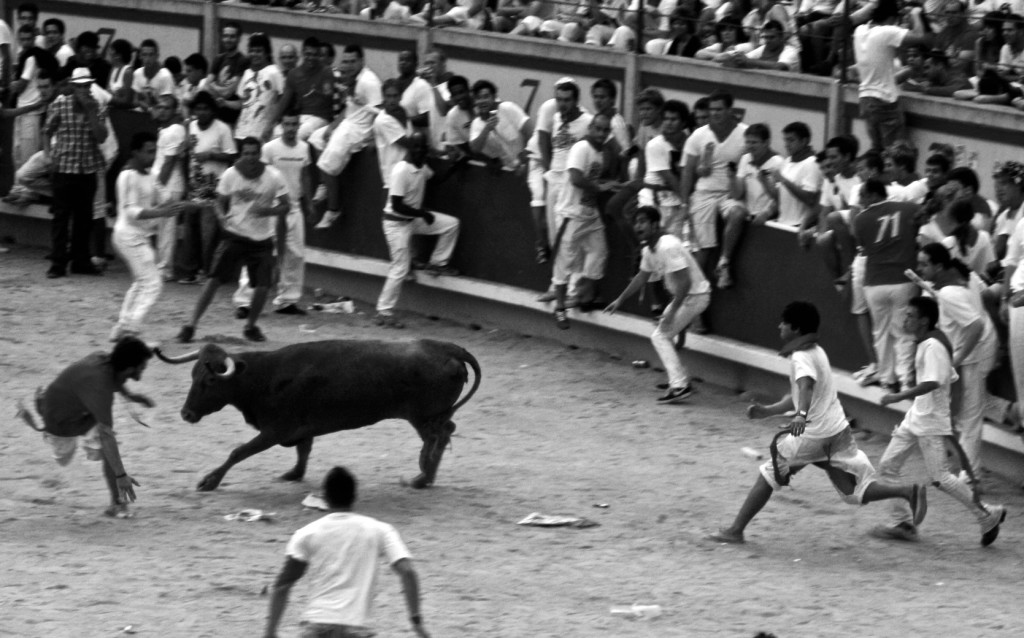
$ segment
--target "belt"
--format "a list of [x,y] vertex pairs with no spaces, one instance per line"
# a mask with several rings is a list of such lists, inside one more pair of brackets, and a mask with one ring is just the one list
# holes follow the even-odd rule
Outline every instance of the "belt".
[[407,223],[413,221],[415,218],[411,218],[397,215],[390,213],[383,213],[383,220]]

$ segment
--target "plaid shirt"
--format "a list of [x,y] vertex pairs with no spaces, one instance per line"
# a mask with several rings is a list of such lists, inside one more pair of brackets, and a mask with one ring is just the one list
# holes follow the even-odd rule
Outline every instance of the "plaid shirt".
[[[49,108],[47,126],[47,134],[54,135],[54,142],[51,148],[51,160],[55,171],[59,173],[82,174],[100,173],[106,166],[99,144],[84,114],[74,109],[74,99],[70,96],[58,96]],[[102,118],[104,114],[98,113],[97,117]],[[56,128],[50,130],[51,125]]]

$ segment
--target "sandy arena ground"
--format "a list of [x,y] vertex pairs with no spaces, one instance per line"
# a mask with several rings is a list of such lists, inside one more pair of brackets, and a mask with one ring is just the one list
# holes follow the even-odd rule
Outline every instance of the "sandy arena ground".
[[[262,593],[282,565],[284,546],[291,532],[321,515],[299,505],[334,463],[348,466],[362,482],[358,510],[395,524],[409,546],[422,579],[424,622],[434,637],[749,637],[764,629],[782,638],[837,636],[1024,636],[1024,618],[1020,611],[1024,492],[992,477],[986,480],[987,497],[1007,504],[1011,513],[995,546],[982,550],[976,524],[955,501],[931,490],[929,516],[917,545],[868,538],[867,529],[886,518],[885,504],[857,508],[841,503],[820,472],[809,468],[753,522],[745,546],[725,546],[702,540],[702,535],[729,521],[754,480],[757,462],[740,454],[741,446],[766,447],[775,424],[743,419],[744,402],[731,391],[704,384],[688,405],[656,406],[658,374],[596,350],[574,349],[490,325],[481,330],[411,315],[406,331],[381,331],[364,315],[265,316],[266,348],[330,338],[435,338],[457,342],[476,354],[485,374],[479,394],[455,416],[458,429],[433,489],[417,492],[399,483],[415,475],[419,441],[409,424],[393,421],[316,440],[306,483],[275,481],[294,461],[293,451],[278,447],[235,466],[217,491],[198,494],[195,483],[254,433],[231,408],[189,426],[177,415],[190,383],[189,368],[153,362],[137,388],[159,404],[142,415],[150,430],[133,421],[120,399],[114,409],[126,469],[141,482],[133,520],[111,520],[101,514],[107,498],[99,466],[79,454],[67,469],[56,466],[40,436],[14,419],[15,403],[85,353],[108,348],[107,337],[129,279],[121,266],[101,278],[44,279],[43,251],[20,248],[0,257],[0,405],[5,434],[0,441],[0,562],[0,635],[32,637],[260,637],[268,600]],[[172,353],[186,348],[169,343],[191,308],[199,288],[169,284],[151,316],[147,339],[168,341]],[[381,636],[411,636],[397,578],[383,571],[375,618]],[[225,292],[200,324],[198,336],[246,349]],[[515,523],[532,512],[584,516],[601,524],[589,529],[525,527]],[[661,605],[664,614],[649,621],[610,615],[610,606],[635,602]],[[280,636],[296,637],[306,589],[298,585]],[[248,507],[275,513],[273,522],[228,522],[223,517]],[[877,437],[861,444],[876,461],[885,443]]]

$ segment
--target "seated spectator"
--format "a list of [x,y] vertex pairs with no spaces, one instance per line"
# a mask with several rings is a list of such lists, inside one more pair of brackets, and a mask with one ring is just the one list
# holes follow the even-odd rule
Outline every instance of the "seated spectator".
[[1005,43],[1001,49],[997,69],[998,73],[1009,82],[1019,82],[1024,72],[1024,17],[1016,14],[1011,14],[1005,17],[1002,28]]
[[362,9],[359,14],[362,18],[374,20],[381,20],[395,22],[405,24],[413,23],[413,16],[410,8],[411,0],[378,0],[369,7]]
[[971,77],[975,72],[974,68],[975,58],[977,54],[976,45],[979,38],[979,29],[968,22],[967,17],[967,2],[963,0],[952,0],[945,5],[946,27],[936,35],[935,49],[945,53],[949,60],[952,73],[965,78]]
[[784,147],[788,155],[780,168],[772,176],[777,185],[779,216],[777,222],[796,227],[809,217],[815,217],[817,204],[820,198],[823,179],[822,172],[811,144],[810,128],[804,122],[794,122],[783,128],[783,139]]
[[[42,102],[43,98],[39,86],[41,76],[46,75],[45,85],[52,88],[52,79],[58,75],[57,61],[50,53],[35,45],[35,28],[29,25],[23,25],[18,32],[20,50],[14,75],[16,79],[11,82],[10,90],[16,97],[15,106],[21,108]],[[45,107],[38,112],[29,112],[16,117],[14,124],[13,145],[13,159],[16,167],[22,166],[28,159],[42,148],[41,128]],[[52,95],[52,90],[47,91]]]
[[139,59],[142,65],[134,72],[131,88],[134,104],[137,109],[148,112],[155,104],[157,98],[163,95],[174,94],[176,90],[176,86],[172,74],[162,66],[158,46],[155,40],[147,39],[140,44],[139,53]]
[[473,152],[499,161],[502,166],[509,169],[515,169],[525,165],[527,157],[525,147],[532,133],[531,120],[521,107],[509,101],[498,101],[497,87],[489,80],[480,80],[473,84],[472,90],[477,117],[472,121],[470,131],[470,147]]
[[[464,4],[456,4],[451,0],[436,0],[436,9],[433,8],[433,4],[427,2],[421,12],[412,17],[413,23],[425,25],[430,24],[436,27],[454,26],[474,30],[481,30],[488,31],[492,30],[492,22],[491,15],[484,0],[469,0]],[[430,11],[434,11],[432,18]]]
[[531,9],[535,3],[524,0],[498,0],[496,7],[492,12],[492,30],[501,33],[508,33],[514,29],[522,18],[530,14]]
[[903,66],[895,74],[893,79],[902,86],[907,83],[915,82],[920,83],[925,81],[927,76],[925,69],[925,60],[927,49],[923,44],[906,47],[903,56]]
[[716,24],[717,42],[703,48],[696,52],[694,57],[698,59],[711,60],[720,54],[741,53],[745,54],[754,48],[747,42],[739,19],[729,15]]
[[900,189],[890,187],[889,198],[894,201],[908,201],[918,204],[922,204],[931,197],[937,188],[945,184],[951,165],[949,158],[942,154],[934,153],[926,159],[924,177],[909,184]]
[[38,102],[21,108],[39,108],[38,112],[24,113],[16,117],[38,117],[37,127],[39,135],[40,150],[34,153],[18,166],[14,178],[14,184],[8,194],[4,196],[3,201],[14,206],[23,206],[43,200],[52,198],[53,194],[51,179],[52,167],[48,148],[42,144],[42,124],[45,120],[49,106],[56,97],[55,83],[51,75],[43,70],[36,76],[36,88],[38,92]]
[[975,45],[974,67],[976,75],[989,68],[993,68],[998,64],[1001,51],[1004,44],[1002,29],[1003,21],[1007,14],[1000,11],[993,11],[986,14],[982,20],[980,34],[976,40]]
[[933,50],[926,55],[924,65],[925,77],[923,81],[909,80],[901,84],[901,90],[909,92],[915,92],[942,97],[952,97],[957,91],[971,88],[970,82],[963,76],[955,74],[951,68],[949,59],[943,51]]
[[761,45],[745,54],[736,52],[720,54],[715,60],[728,67],[761,69],[800,72],[800,54],[798,50],[786,44],[782,25],[774,21],[769,21],[764,25],[761,35]]
[[669,19],[668,32],[664,37],[649,40],[644,48],[648,54],[687,57],[694,57],[696,53],[701,47],[701,42],[695,31],[696,21],[695,15],[682,7],[674,11]]
[[738,207],[753,224],[761,225],[774,217],[778,214],[776,198],[771,194],[775,187],[769,176],[781,168],[784,159],[771,148],[771,132],[767,124],[758,123],[750,125],[744,133],[745,153],[741,156],[738,166],[730,175],[730,199],[724,204],[726,208]]
[[762,45],[760,38],[764,25],[770,21],[774,21],[784,26],[788,45],[799,48],[800,44],[796,34],[797,30],[795,21],[786,8],[779,0],[753,0],[754,7],[741,19],[747,40],[753,49]]
[[859,189],[862,183],[857,173],[856,160],[859,143],[853,136],[845,135],[832,138],[826,144],[823,153],[822,169],[825,177],[818,206],[818,213],[806,219],[801,226],[801,231],[804,235],[802,243],[807,247],[815,239],[820,247],[827,265],[835,278],[842,272],[840,253],[842,249],[835,245],[836,227],[849,227],[851,215],[850,206],[854,191]]

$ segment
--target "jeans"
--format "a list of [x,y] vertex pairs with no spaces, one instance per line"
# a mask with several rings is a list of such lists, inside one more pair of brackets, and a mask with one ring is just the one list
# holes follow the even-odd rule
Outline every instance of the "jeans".
[[[54,173],[53,180],[54,195],[51,210],[53,217],[51,228],[52,251],[51,255],[52,269],[63,272],[70,260],[72,268],[91,269],[90,241],[93,222],[93,200],[96,190],[97,174]],[[69,251],[69,228],[70,230],[70,254]]]
[[180,276],[189,277],[197,275],[201,269],[209,274],[212,269],[214,252],[218,243],[219,225],[211,204],[203,204],[192,207],[182,214],[182,233],[181,244],[175,255],[175,268]]
[[864,119],[871,143],[871,150],[882,151],[894,142],[907,138],[904,113],[898,102],[885,102],[877,98],[869,97],[863,97],[859,99],[859,115]]

